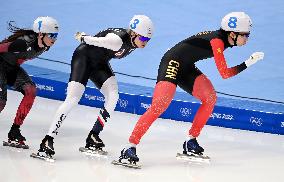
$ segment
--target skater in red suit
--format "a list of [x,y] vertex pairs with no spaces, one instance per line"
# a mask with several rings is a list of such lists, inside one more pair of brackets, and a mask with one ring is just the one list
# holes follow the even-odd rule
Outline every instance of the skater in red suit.
[[54,18],[48,17],[38,17],[34,22],[33,29],[22,29],[15,26],[10,21],[9,25],[9,29],[13,34],[7,38],[0,42],[0,114],[6,105],[7,97],[7,86],[11,86],[17,91],[21,92],[24,96],[18,108],[14,122],[8,134],[8,142],[3,144],[16,147],[29,148],[24,142],[26,139],[20,132],[20,127],[28,114],[33,104],[36,94],[36,86],[26,72],[21,66],[25,61],[36,58],[38,56],[49,49],[56,41],[58,33],[58,23]]
[[228,67],[223,53],[226,48],[245,45],[248,41],[252,24],[250,17],[243,12],[232,12],[225,16],[222,20],[220,29],[215,31],[209,31],[201,32],[182,41],[177,44],[165,53],[161,60],[158,72],[157,83],[155,87],[151,106],[139,119],[129,139],[129,143],[121,152],[120,159],[126,159],[132,162],[136,163],[139,159],[136,154],[136,146],[152,124],[168,107],[174,97],[177,85],[185,91],[201,101],[201,105],[198,110],[195,116],[191,127],[183,144],[184,153],[189,153],[198,155],[202,155],[204,149],[198,144],[196,139],[209,118],[214,108],[217,98],[214,88],[211,82],[195,65],[197,61],[213,57],[218,70],[223,79],[233,77],[263,58],[265,53],[260,52],[256,52],[251,55],[249,59],[238,65],[230,68]]

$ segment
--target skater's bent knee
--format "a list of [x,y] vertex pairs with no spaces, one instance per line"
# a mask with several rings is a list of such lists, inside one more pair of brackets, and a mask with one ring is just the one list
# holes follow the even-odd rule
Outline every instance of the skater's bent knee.
[[119,97],[118,91],[112,91],[109,96],[109,100],[111,100],[111,101],[116,103],[118,101]]
[[214,106],[217,100],[217,96],[215,91],[213,89],[212,91],[201,94],[199,93],[198,97],[196,98],[199,98],[201,100],[202,104],[206,104],[212,106]]
[[36,97],[37,90],[35,86],[31,84],[26,84],[27,85],[24,85],[23,89],[24,91],[24,95],[27,95],[32,97]]
[[213,107],[214,107],[215,103],[216,105],[217,97],[215,92],[211,92],[208,96],[204,101],[204,102]]

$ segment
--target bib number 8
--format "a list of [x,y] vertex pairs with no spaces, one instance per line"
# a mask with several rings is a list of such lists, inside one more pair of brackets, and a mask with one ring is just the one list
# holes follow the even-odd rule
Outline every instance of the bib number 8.
[[235,17],[230,17],[229,19],[228,26],[231,28],[236,28],[237,26],[237,18]]

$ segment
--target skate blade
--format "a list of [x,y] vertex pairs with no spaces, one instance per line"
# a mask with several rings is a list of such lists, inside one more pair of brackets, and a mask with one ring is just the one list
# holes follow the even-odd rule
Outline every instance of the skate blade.
[[25,144],[23,144],[16,142],[9,142],[3,141],[3,146],[14,147],[16,148],[29,149],[29,146]]
[[93,150],[85,148],[86,147],[81,147],[80,146],[79,151],[86,155],[91,156],[98,157],[102,157],[107,158],[108,152],[100,149]]
[[140,169],[143,167],[141,165],[133,164],[125,162],[121,162],[114,160],[111,162],[113,165],[118,165],[130,168],[136,169]]
[[206,163],[209,164],[210,162],[210,157],[201,155],[189,154],[177,153],[176,158],[182,160],[192,162],[202,163]]
[[40,159],[45,161],[48,162],[54,163],[56,161],[54,160],[56,159],[45,156],[34,153],[33,152],[30,156],[30,157]]

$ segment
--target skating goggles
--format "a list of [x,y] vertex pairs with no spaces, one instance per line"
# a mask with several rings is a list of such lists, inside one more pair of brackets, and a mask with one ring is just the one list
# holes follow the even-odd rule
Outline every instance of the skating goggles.
[[250,34],[251,33],[241,33],[238,35],[245,36],[247,38],[249,38]]
[[48,33],[47,36],[52,39],[57,39],[58,33]]
[[140,41],[145,42],[149,41],[151,39],[147,37],[145,37],[140,35],[139,38]]

